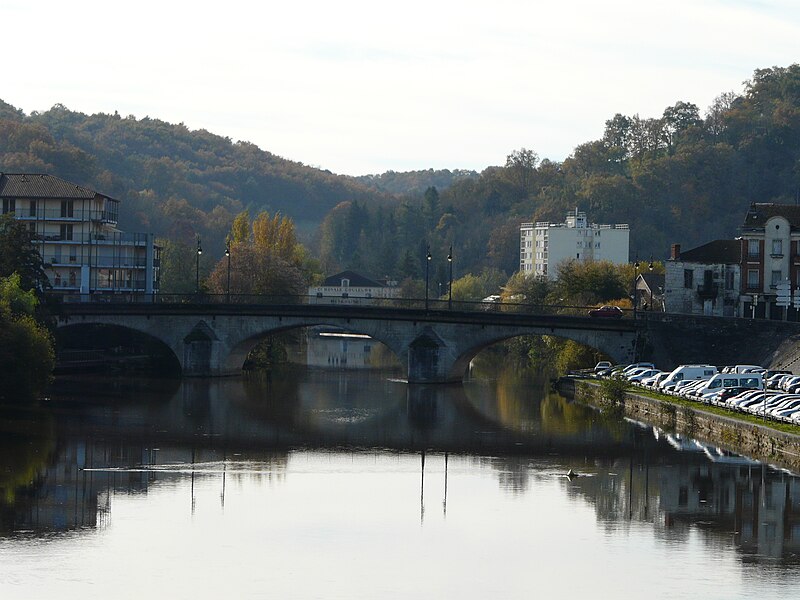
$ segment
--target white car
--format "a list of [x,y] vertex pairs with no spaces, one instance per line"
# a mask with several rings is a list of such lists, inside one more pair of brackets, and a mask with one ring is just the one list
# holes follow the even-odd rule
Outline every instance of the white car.
[[661,373],[661,371],[654,369],[647,369],[642,372],[629,377],[629,381],[633,383],[637,383],[641,384],[643,381]]

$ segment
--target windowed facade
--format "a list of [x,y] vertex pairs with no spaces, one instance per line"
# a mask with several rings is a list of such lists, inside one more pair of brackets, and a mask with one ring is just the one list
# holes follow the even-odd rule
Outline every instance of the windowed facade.
[[[64,292],[80,292],[82,300],[89,298],[88,294],[123,292],[157,293],[158,287],[158,250],[152,234],[127,234],[117,229],[118,200],[53,176],[42,174],[0,174],[0,198],[4,213],[13,212],[16,219],[23,223],[42,258],[51,286]],[[120,273],[107,286],[102,271],[115,266]]]
[[779,239],[772,239],[772,256],[783,256],[783,240]]
[[758,290],[759,286],[759,270],[755,269],[748,269],[747,274],[747,290]]
[[748,240],[747,249],[747,254],[749,259],[758,259],[760,256],[760,244],[759,240]]

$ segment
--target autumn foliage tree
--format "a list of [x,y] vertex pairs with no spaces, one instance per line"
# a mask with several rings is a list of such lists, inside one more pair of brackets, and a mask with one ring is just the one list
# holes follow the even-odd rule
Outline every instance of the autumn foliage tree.
[[221,258],[214,267],[206,282],[209,292],[217,294],[230,293],[234,302],[239,295],[296,296],[305,294],[314,269],[307,257],[305,249],[297,240],[294,223],[291,219],[278,213],[271,215],[265,211],[260,213],[251,222],[248,214],[244,211],[235,217],[228,239],[230,251],[230,289],[228,289],[228,257]]

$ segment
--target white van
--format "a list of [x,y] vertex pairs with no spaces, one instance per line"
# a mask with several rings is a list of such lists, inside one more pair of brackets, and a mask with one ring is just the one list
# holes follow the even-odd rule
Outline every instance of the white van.
[[724,367],[721,371],[721,373],[735,373],[739,374],[746,373],[760,373],[766,371],[763,367],[756,365],[736,365]]
[[682,365],[673,370],[660,384],[660,388],[666,391],[672,388],[679,382],[687,380],[696,380],[709,379],[717,374],[717,368],[712,365],[698,365]]
[[715,393],[725,388],[732,388],[736,387],[745,388],[751,388],[755,390],[763,390],[763,379],[759,373],[720,373],[710,378],[707,383],[700,388],[696,390],[694,395],[702,397],[708,394]]

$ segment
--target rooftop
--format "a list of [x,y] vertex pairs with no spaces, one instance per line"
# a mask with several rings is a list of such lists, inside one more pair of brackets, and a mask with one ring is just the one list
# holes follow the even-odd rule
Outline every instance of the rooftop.
[[786,218],[789,222],[792,230],[800,230],[800,205],[794,205],[767,203],[752,203],[747,213],[741,228],[746,230],[763,228],[769,219],[778,216]]
[[[83,187],[51,175],[43,174],[24,174],[0,173],[0,198],[29,199],[46,199],[50,198],[65,199],[93,199],[99,194],[88,188]],[[108,199],[116,201],[112,198]]]
[[349,287],[388,287],[384,284],[373,280],[350,270],[346,270],[339,273],[327,277],[323,283],[323,285],[328,287],[335,286],[337,287],[341,285],[343,279],[349,279]]
[[737,264],[741,263],[742,243],[740,240],[714,240],[714,241],[686,251],[681,252],[677,260],[684,262],[692,262],[706,264]]

